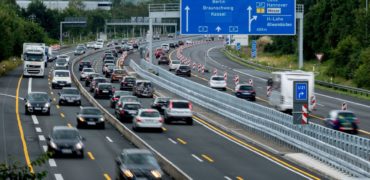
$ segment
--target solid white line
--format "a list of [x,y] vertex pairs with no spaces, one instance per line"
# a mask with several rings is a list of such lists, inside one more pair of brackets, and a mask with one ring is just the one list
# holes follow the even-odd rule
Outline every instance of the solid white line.
[[228,180],[232,180],[230,177],[226,176],[223,177]]
[[203,162],[204,161],[200,158],[193,154],[192,153],[192,157],[193,157],[199,161],[199,162]]
[[42,131],[43,130],[39,127],[37,127],[35,128],[36,132],[41,133]]
[[360,106],[367,108],[370,108],[370,106],[354,102],[348,100],[340,99],[342,98],[337,98],[333,97],[318,93],[315,93],[315,95],[317,95],[333,99],[340,101],[342,102],[340,103],[345,102],[349,103]]
[[28,93],[32,92],[32,77],[30,77],[28,83]]
[[110,137],[106,136],[106,139],[110,142],[112,143],[113,141]]
[[316,104],[323,107],[325,106],[325,105],[318,103]]
[[[15,98],[17,97],[12,95],[0,93],[1,96],[5,96]],[[24,98],[20,97],[18,97],[19,99],[24,100]]]
[[45,141],[46,140],[44,135],[39,135],[38,137],[40,141]]
[[47,152],[47,146],[45,145],[42,146],[44,152]]
[[54,174],[56,180],[64,180],[62,175],[60,174]]
[[48,160],[49,162],[49,166],[52,167],[57,167],[56,163],[54,159],[50,159]]
[[177,142],[170,138],[167,139],[173,143],[173,144],[177,144]]
[[255,76],[254,76],[250,74],[237,70],[233,69],[233,71],[238,72],[238,73],[246,75],[260,80],[265,82],[268,80]]
[[31,117],[33,121],[34,124],[37,125],[39,124],[39,122],[36,116],[37,115],[31,115]]

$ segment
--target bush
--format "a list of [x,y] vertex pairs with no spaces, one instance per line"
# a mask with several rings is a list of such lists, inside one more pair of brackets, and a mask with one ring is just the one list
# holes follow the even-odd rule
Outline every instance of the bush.
[[[19,59],[21,58],[17,58],[13,57],[14,58],[11,58],[7,60],[5,60],[0,62],[0,76],[2,76],[6,74],[8,72],[16,68],[24,62]],[[3,68],[5,64],[5,71]]]
[[361,64],[357,70],[355,71],[354,80],[358,87],[370,89],[370,75],[369,77],[370,71],[370,47],[368,48],[363,50],[360,55],[359,58],[359,60]]

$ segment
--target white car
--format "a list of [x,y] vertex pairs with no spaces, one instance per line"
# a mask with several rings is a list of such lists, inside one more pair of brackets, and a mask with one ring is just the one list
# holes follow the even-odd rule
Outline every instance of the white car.
[[169,71],[175,70],[180,66],[181,62],[178,60],[174,60],[170,61],[169,67]]
[[83,68],[80,74],[80,80],[85,80],[86,79],[88,75],[96,73],[95,72],[93,68]]
[[137,130],[140,128],[153,128],[157,129],[162,132],[164,130],[162,129],[163,123],[163,119],[157,109],[139,109],[139,111],[138,113],[133,120],[133,130]]
[[57,59],[66,59],[68,63],[70,60],[70,56],[66,55],[59,55],[58,54]]
[[52,84],[52,88],[54,89],[58,87],[62,88],[63,87],[71,87],[71,76],[69,70],[54,70],[53,73]]
[[209,81],[209,86],[212,88],[218,89],[222,89],[222,90],[226,91],[226,87],[227,85],[225,80],[223,76],[214,75],[213,77],[212,75]]
[[88,42],[86,46],[88,48],[95,48],[95,42]]
[[161,48],[164,50],[162,51],[169,52],[170,49],[169,44],[161,44]]
[[193,44],[192,40],[189,39],[185,41],[185,44]]
[[96,42],[95,45],[95,49],[102,49],[104,47],[104,43],[102,42]]
[[133,49],[133,44],[131,43],[127,43],[127,45],[129,49],[129,50],[133,50],[134,48]]

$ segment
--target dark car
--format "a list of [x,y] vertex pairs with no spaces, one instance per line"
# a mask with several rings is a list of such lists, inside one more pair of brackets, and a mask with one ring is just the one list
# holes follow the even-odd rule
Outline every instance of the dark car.
[[111,76],[113,72],[116,67],[115,65],[109,64],[108,63],[107,69],[108,67],[108,71],[105,72],[105,77],[107,78],[111,77]]
[[154,94],[154,89],[153,85],[150,81],[144,80],[137,80],[134,87],[133,88],[133,95],[140,97],[147,97],[152,98]]
[[170,63],[170,61],[168,57],[166,56],[161,56],[158,61],[158,65],[164,64],[169,65]]
[[162,179],[163,173],[157,161],[153,155],[149,150],[143,149],[124,149],[120,155],[116,158],[117,179],[121,180],[125,179],[148,179],[152,180],[157,179]]
[[179,42],[178,40],[178,44],[179,46],[184,45],[184,42],[180,40]]
[[112,96],[114,92],[113,87],[111,83],[99,83],[95,89],[94,94],[94,98],[98,98],[103,97],[108,98]]
[[256,93],[253,86],[249,84],[238,84],[235,88],[235,94],[237,97],[253,101],[257,100],[256,99]]
[[185,75],[189,77],[191,77],[191,70],[190,66],[186,65],[181,65],[176,69],[175,74],[178,75]]
[[132,101],[125,101],[120,104],[120,108],[117,104],[117,106],[115,109],[115,114],[116,118],[123,122],[131,122],[133,118],[137,115],[139,109],[142,108],[140,102]]
[[168,107],[170,99],[169,97],[159,97],[155,98],[155,99],[151,106],[153,109],[157,109],[162,115],[163,113],[165,108]]
[[56,66],[55,65],[54,70],[68,70],[68,66]]
[[47,139],[47,152],[51,153],[53,157],[54,156],[62,154],[69,155],[76,155],[83,159],[84,155],[84,146],[83,142],[84,138],[80,136],[79,132],[76,128],[64,126],[54,126],[51,133]]
[[105,58],[103,60],[106,64],[106,61],[110,60],[113,64],[115,61],[115,56],[114,58],[113,54],[107,54]]
[[110,51],[112,52],[112,53],[115,58],[119,57],[118,56],[118,52],[114,49]]
[[171,48],[175,48],[179,46],[178,45],[177,43],[169,43],[169,47]]
[[102,129],[106,128],[105,127],[105,120],[102,113],[101,112],[98,108],[94,107],[82,107],[76,117],[77,124],[77,128],[79,128],[89,126],[96,126]]
[[115,91],[113,95],[110,99],[110,106],[111,108],[115,108],[116,103],[117,103],[121,96],[133,95],[132,94],[132,92],[128,91],[121,91],[117,90],[119,91]]
[[80,62],[79,65],[79,71],[83,71],[81,70],[86,67],[87,68],[91,68],[92,66],[91,62],[87,60],[84,60]]
[[132,90],[134,85],[135,85],[136,79],[135,77],[131,76],[125,76],[122,80],[120,84],[120,90]]
[[101,74],[97,73],[93,73],[91,74],[90,74],[86,77],[85,84],[86,87],[89,87],[92,81],[95,77],[103,77]]
[[81,105],[81,97],[80,93],[78,89],[74,87],[70,87],[68,88],[64,87],[58,94],[59,95],[59,99],[58,104],[61,105],[70,104]]
[[122,53],[122,49],[121,46],[115,46],[115,50],[119,53]]
[[45,92],[32,92],[27,95],[28,96],[24,99],[25,103],[25,114],[28,115],[32,113],[42,113],[48,115],[50,115],[51,100],[47,93]]
[[138,49],[138,47],[139,47],[137,43],[133,43],[132,45],[134,49]]
[[85,48],[80,46],[81,47],[77,47],[74,52],[74,54],[75,56],[84,54],[86,50]]
[[52,62],[57,59],[57,55],[53,54],[48,57],[48,62]]
[[93,79],[90,85],[90,92],[93,92],[98,84],[101,83],[106,83],[108,82],[106,78],[102,77],[97,77],[93,78]]
[[327,118],[325,118],[325,125],[330,128],[344,132],[348,132],[350,133],[357,134],[358,132],[358,127],[359,121],[358,119],[353,112],[345,110],[331,110]]

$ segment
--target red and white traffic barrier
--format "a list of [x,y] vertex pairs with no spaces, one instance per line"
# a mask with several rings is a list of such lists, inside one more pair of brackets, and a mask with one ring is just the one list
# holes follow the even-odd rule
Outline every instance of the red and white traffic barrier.
[[307,104],[304,104],[302,107],[302,120],[301,124],[308,124],[308,108]]
[[271,94],[272,88],[272,86],[267,86],[267,96],[268,98]]
[[239,76],[237,75],[234,76],[234,81],[235,85],[238,85],[239,83]]
[[224,75],[224,80],[227,81],[227,72],[225,70]]
[[343,102],[342,104],[342,108],[340,109],[344,110],[347,110],[348,108],[347,107],[347,103]]
[[205,66],[203,64],[202,66],[202,74],[204,74],[205,70]]
[[193,63],[193,69],[197,68],[196,67],[196,63]]
[[313,96],[311,96],[310,101],[312,106],[312,110],[316,110],[317,104],[316,98],[313,94]]
[[249,84],[252,86],[254,86],[253,81],[253,79],[249,79]]
[[217,75],[217,70],[218,69],[214,68],[213,73],[213,75]]
[[202,65],[200,64],[198,64],[198,72],[201,72],[201,69]]

